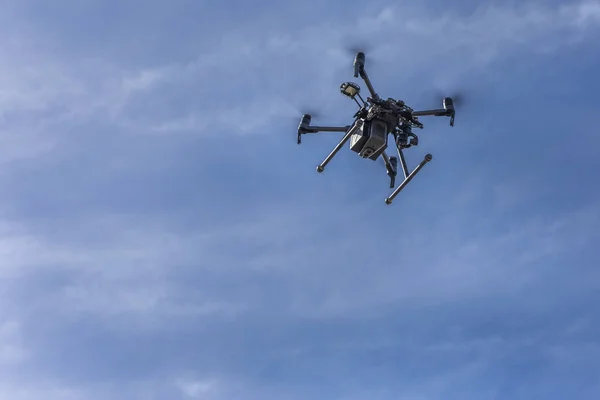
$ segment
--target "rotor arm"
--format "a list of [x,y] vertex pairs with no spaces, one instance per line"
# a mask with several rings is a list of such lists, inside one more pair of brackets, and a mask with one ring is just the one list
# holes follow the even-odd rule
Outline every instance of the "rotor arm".
[[354,76],[355,78],[359,76],[363,79],[372,97],[379,100],[379,97],[375,91],[370,79],[367,74],[364,66],[365,64],[365,54],[362,52],[358,52],[355,58],[354,63]]
[[429,110],[415,111],[411,112],[412,116],[444,116],[448,115],[448,111],[443,109],[433,109]]
[[447,97],[442,100],[443,108],[441,109],[435,109],[419,111],[412,111],[411,113],[413,117],[426,116],[446,116],[450,117],[450,126],[454,126],[455,113],[454,102],[451,97]]
[[324,132],[346,132],[352,125],[344,126],[312,126],[310,125],[312,117],[308,114],[304,114],[298,127],[297,135],[297,143],[301,144],[301,134]]
[[377,93],[376,93],[372,84],[363,66],[360,71],[360,75],[361,77],[364,81],[371,95],[371,97],[378,99],[379,97]]
[[301,145],[301,135],[310,133],[312,134],[320,132],[346,132],[351,126],[340,127],[328,126],[310,126],[305,128],[299,128],[298,131],[297,143]]
[[352,126],[350,125],[341,127],[331,126],[311,126],[309,129],[312,131],[309,133],[326,132],[345,132]]
[[449,110],[443,109],[434,109],[432,110],[414,111],[411,113],[413,117],[426,116],[445,116],[450,117],[450,126],[454,126],[455,111],[453,110],[447,109]]

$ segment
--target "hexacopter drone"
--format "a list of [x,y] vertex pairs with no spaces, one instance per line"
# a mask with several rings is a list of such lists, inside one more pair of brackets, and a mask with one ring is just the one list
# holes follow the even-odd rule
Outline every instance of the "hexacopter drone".
[[[366,159],[376,160],[381,156],[385,164],[387,173],[390,178],[390,189],[394,188],[399,157],[404,177],[403,182],[385,199],[385,203],[389,205],[400,192],[426,164],[432,160],[432,154],[426,154],[424,158],[410,174],[402,150],[418,145],[418,137],[411,131],[415,127],[422,129],[424,125],[418,121],[419,116],[445,116],[450,117],[450,126],[454,125],[455,110],[452,98],[446,96],[442,101],[443,109],[435,109],[419,111],[415,111],[402,101],[391,98],[384,100],[376,93],[365,71],[365,56],[364,52],[357,52],[354,62],[354,78],[360,76],[364,81],[371,95],[366,102],[360,95],[360,86],[353,82],[345,82],[340,86],[341,93],[353,99],[360,109],[354,115],[355,120],[353,124],[341,127],[321,126],[311,126],[311,115],[304,114],[298,127],[298,144],[301,144],[301,134],[324,132],[345,132],[344,136],[322,163],[317,166],[317,170],[320,174],[336,154],[346,142],[350,139],[350,149]],[[398,158],[388,156],[385,150],[388,145],[388,137],[391,133],[394,137]],[[356,97],[364,103],[360,104]]]

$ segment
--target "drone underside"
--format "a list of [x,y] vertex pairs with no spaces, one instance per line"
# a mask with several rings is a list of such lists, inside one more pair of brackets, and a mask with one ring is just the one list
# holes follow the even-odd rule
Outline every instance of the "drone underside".
[[[418,137],[412,132],[413,128],[423,129],[423,125],[417,118],[421,116],[445,116],[450,117],[450,126],[454,125],[455,110],[453,101],[449,96],[442,100],[443,109],[435,109],[420,111],[415,111],[406,105],[403,101],[390,98],[383,100],[376,93],[364,69],[365,57],[364,53],[360,52],[356,56],[354,62],[354,77],[360,76],[365,82],[371,95],[365,101],[360,95],[360,88],[355,82],[345,82],[340,87],[341,92],[355,101],[360,109],[354,115],[355,120],[352,125],[340,127],[322,126],[310,126],[312,118],[309,114],[303,114],[298,130],[298,144],[301,144],[301,134],[324,132],[345,132],[344,136],[322,163],[317,166],[317,172],[323,172],[326,166],[343,146],[349,141],[351,150],[363,158],[373,160],[383,158],[387,173],[390,178],[390,188],[394,189],[399,159],[404,177],[403,182],[384,200],[388,206],[399,193],[425,165],[432,160],[432,154],[426,154],[424,158],[413,170],[409,172],[403,152],[407,148],[418,145]],[[389,135],[393,135],[394,143],[398,157],[387,155],[386,150],[389,147]]]

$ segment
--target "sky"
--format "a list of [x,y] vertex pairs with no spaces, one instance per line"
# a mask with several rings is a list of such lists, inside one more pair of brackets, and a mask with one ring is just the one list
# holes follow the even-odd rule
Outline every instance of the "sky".
[[[100,0],[3,0],[0,28],[0,398],[13,400],[186,399],[215,400],[405,400],[596,399],[600,397],[599,247],[600,227],[600,141],[598,123],[600,1],[436,1],[346,0],[293,2]],[[362,160],[345,147],[320,175],[314,170],[340,139],[338,132],[304,136],[301,147],[295,141],[301,113],[316,110],[314,124],[348,125],[357,106],[338,92],[340,83],[352,80],[353,44],[367,48],[367,70],[379,95],[403,100],[416,109],[440,107],[440,95],[464,94],[452,129],[445,118],[424,118],[419,145],[405,152],[410,168],[431,152],[433,159],[389,207],[383,203],[390,190],[382,161]]]

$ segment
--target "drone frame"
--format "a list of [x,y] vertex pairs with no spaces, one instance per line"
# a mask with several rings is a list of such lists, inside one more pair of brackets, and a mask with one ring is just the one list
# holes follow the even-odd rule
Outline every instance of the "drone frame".
[[[347,82],[341,85],[342,93],[350,97],[356,102],[360,109],[354,116],[355,120],[352,125],[342,126],[311,126],[312,117],[308,114],[303,114],[298,130],[298,144],[301,144],[301,134],[324,132],[345,132],[344,136],[322,162],[316,168],[317,172],[322,173],[327,165],[335,156],[353,135],[363,127],[364,121],[360,116],[362,112],[366,112],[366,106],[370,103],[376,104],[382,101],[376,92],[364,68],[365,60],[364,53],[358,52],[354,61],[354,78],[360,76],[366,84],[371,96],[367,98],[369,103],[365,102],[359,94],[360,88],[352,82]],[[390,189],[394,189],[390,195],[385,199],[385,204],[390,205],[394,199],[432,158],[432,154],[426,154],[422,161],[410,172],[404,155],[403,150],[418,144],[418,138],[414,133],[405,134],[400,139],[400,135],[394,132],[394,140],[398,158],[389,156],[384,149],[381,154],[387,173],[390,178]],[[443,109],[434,109],[415,111],[408,107],[401,101],[402,106],[409,111],[405,115],[408,123],[421,129],[424,127],[417,119],[421,116],[445,116],[450,117],[450,126],[454,126],[455,109],[451,98],[447,97],[443,99]],[[397,163],[399,159],[404,179],[394,190],[397,173]],[[359,97],[363,103],[363,106],[356,100],[355,96]],[[385,137],[389,138],[391,132],[387,132]],[[408,136],[412,137],[408,142]]]

